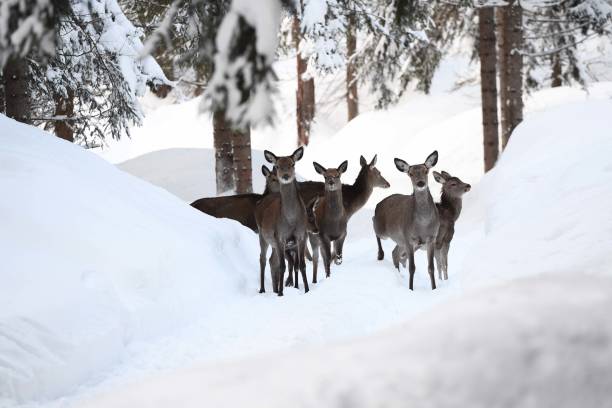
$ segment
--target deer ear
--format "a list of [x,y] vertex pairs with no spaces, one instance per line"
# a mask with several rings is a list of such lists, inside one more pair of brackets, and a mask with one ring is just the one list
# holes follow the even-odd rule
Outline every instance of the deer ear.
[[267,166],[263,165],[262,166],[261,171],[262,169],[262,174],[266,177],[268,177],[271,173],[269,169],[268,170]]
[[324,175],[324,174],[326,170],[325,168],[316,162],[313,162],[313,165],[318,174]]
[[265,158],[269,163],[276,164],[277,158],[277,156],[273,154],[273,153],[267,150],[264,151],[264,156]]
[[400,172],[408,172],[409,168],[410,167],[408,163],[401,159],[395,157],[394,162],[397,168]]
[[446,182],[446,178],[441,174],[435,171],[433,173],[434,178],[438,183],[443,184]]
[[445,171],[441,171],[442,177],[443,175],[446,179],[450,179],[452,177],[449,173]]
[[348,166],[348,161],[346,160],[338,167],[338,171],[341,173],[347,172],[346,171]]
[[367,162],[363,155],[361,155],[360,158],[360,166],[362,166],[363,167],[367,165]]
[[294,162],[296,162],[300,160],[302,158],[304,149],[303,148],[302,146],[295,150],[291,156]]
[[436,165],[436,164],[438,160],[438,152],[436,150],[427,157],[425,164],[428,168],[431,168]]
[[377,159],[377,155],[376,153],[369,165],[370,167],[374,167],[376,165]]

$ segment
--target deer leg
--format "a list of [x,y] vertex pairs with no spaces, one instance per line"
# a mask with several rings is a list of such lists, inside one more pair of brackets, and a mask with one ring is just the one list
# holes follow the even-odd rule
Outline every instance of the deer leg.
[[[305,238],[299,242],[298,246],[298,250],[296,263],[300,262],[299,265],[306,294],[309,291],[308,280],[306,273],[305,251],[307,247]],[[297,268],[296,271],[296,278],[295,276],[296,284],[296,288],[297,286],[298,279],[297,272]]]
[[409,271],[409,289],[413,291],[413,283],[415,271],[416,269],[414,259],[414,249],[412,245],[408,243],[407,248],[408,255]]
[[260,247],[260,288],[259,293],[265,293],[265,286],[264,281],[265,277],[266,257],[267,253],[268,245],[262,235],[259,235]]
[[442,272],[444,267],[443,256],[443,248],[441,249],[436,248],[434,251],[434,255],[437,271],[438,269],[438,276],[441,281],[443,278]]
[[331,243],[327,238],[322,235],[320,235],[321,247],[323,258],[326,275],[326,277],[330,277],[331,254]]
[[313,274],[313,278],[312,283],[316,284],[317,282],[318,261],[319,259],[319,237],[313,234],[308,234],[310,243],[312,248],[312,252]]
[[344,232],[344,233],[339,239],[335,241],[334,245],[335,251],[335,256],[334,261],[336,265],[338,265],[342,264],[343,258],[343,247],[346,236],[346,232]]
[[278,276],[279,266],[276,259],[276,249],[273,248],[272,251],[271,255],[268,260],[269,266],[270,264],[272,282],[273,290],[274,293],[278,293]]
[[307,245],[305,245],[305,257],[308,261],[312,261],[313,259]]
[[377,259],[379,260],[383,260],[384,258],[384,252],[381,243],[381,239],[377,236],[376,236],[378,248],[378,254]]
[[288,267],[288,271],[289,271],[287,279],[285,282],[285,286],[289,287],[294,285],[293,278],[293,271],[294,265],[293,252],[291,251],[286,251],[285,254],[285,258],[287,259]]
[[283,291],[284,287],[283,283],[284,281],[284,277],[286,269],[285,257],[283,255],[283,251],[279,249],[277,252],[277,257],[279,264],[279,275],[277,280],[278,286],[278,296],[283,296]]
[[443,247],[442,252],[443,250],[443,255],[444,275],[444,280],[447,280],[448,278],[448,273],[447,275],[448,267],[448,261],[449,243],[446,243]]
[[436,289],[435,277],[434,262],[434,243],[431,239],[427,244],[427,249],[428,267],[428,271],[430,278],[431,282],[432,290]]
[[396,245],[392,251],[392,260],[395,268],[399,271],[400,271],[400,249],[399,245]]

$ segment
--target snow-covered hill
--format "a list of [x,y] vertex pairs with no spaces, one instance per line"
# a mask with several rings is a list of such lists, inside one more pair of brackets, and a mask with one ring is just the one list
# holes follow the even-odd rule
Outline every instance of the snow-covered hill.
[[[345,264],[334,270],[333,276],[311,294],[284,299],[282,308],[304,327],[318,326],[317,320],[332,319],[334,330],[361,323],[352,313],[375,299],[380,303],[368,318],[395,311],[386,301],[400,291],[395,304],[405,322],[410,314],[413,318],[410,322],[372,336],[320,347],[306,347],[314,341],[307,335],[297,343],[288,339],[295,333],[294,325],[283,325],[279,333],[293,349],[230,363],[205,365],[166,374],[86,402],[83,407],[185,407],[216,406],[284,407],[296,404],[306,407],[355,407],[415,405],[421,407],[576,407],[603,407],[609,403],[609,379],[612,374],[612,334],[608,313],[612,301],[612,218],[608,214],[612,196],[612,140],[609,136],[609,116],[612,111],[612,100],[603,100],[569,104],[534,115],[517,129],[501,162],[466,197],[463,216],[458,225],[450,260],[451,276],[435,293],[427,289],[423,265],[417,265],[417,276],[422,278],[414,293],[407,290],[406,273],[398,275],[389,261],[375,262],[375,241],[366,224],[372,212],[364,211],[352,223]],[[318,314],[313,322],[311,312],[318,309],[324,301],[327,314]],[[405,299],[415,309],[403,310]],[[301,309],[294,309],[295,302],[304,302]],[[271,318],[282,312],[269,311]]]
[[[177,197],[121,171],[94,155],[42,132],[0,117],[0,186],[3,192],[0,208],[1,287],[0,336],[0,406],[10,407],[22,401],[27,407],[106,406],[240,406],[246,396],[254,406],[286,406],[289,398],[300,398],[304,406],[368,406],[382,394],[391,407],[413,401],[420,406],[504,405],[515,392],[525,391],[515,405],[526,406],[532,401],[571,406],[570,392],[589,395],[584,404],[602,402],[601,383],[592,379],[609,378],[610,336],[604,324],[610,301],[612,218],[605,215],[612,200],[612,140],[608,137],[611,100],[595,98],[534,113],[519,127],[497,168],[476,184],[462,173],[473,163],[457,169],[447,161],[438,166],[476,185],[467,196],[450,257],[450,277],[434,292],[429,291],[422,253],[418,254],[415,292],[407,290],[407,273],[397,274],[389,260],[377,262],[369,208],[360,212],[351,220],[343,265],[332,269],[332,277],[313,286],[310,293],[287,289],[285,298],[258,294],[257,236],[231,221],[213,219],[193,210]],[[405,175],[384,166],[394,151],[385,150],[378,158],[384,173],[398,190],[407,191]],[[140,173],[164,174],[154,160],[138,164]],[[423,160],[423,146],[400,153],[409,161]],[[180,175],[168,174],[167,189],[185,188]],[[168,371],[204,362],[214,363],[186,371]],[[521,378],[508,390],[507,375]],[[310,165],[308,157],[300,165],[305,172]],[[361,144],[355,143],[351,155],[356,156]],[[223,363],[251,356],[250,360]]]
[[249,268],[234,255],[238,253],[248,259],[255,259],[252,234],[237,225],[206,217],[169,193],[125,173],[90,152],[31,127],[20,124],[0,115],[0,300],[0,406],[7,407],[10,400],[25,401],[55,398],[75,392],[78,386],[101,381],[108,371],[124,361],[138,343],[150,341],[182,327],[200,317],[216,313],[217,305],[244,292]]

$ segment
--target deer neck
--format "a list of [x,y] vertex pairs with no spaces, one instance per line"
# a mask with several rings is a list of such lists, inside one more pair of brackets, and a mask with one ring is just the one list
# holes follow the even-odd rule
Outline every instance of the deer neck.
[[461,212],[462,208],[462,199],[457,197],[453,197],[449,195],[442,191],[440,206],[446,210],[452,215],[453,221],[457,220]]
[[298,216],[300,207],[301,205],[303,208],[303,204],[299,195],[297,187],[297,182],[295,181],[288,184],[280,184],[280,190],[281,212],[284,218],[290,220],[294,220]]
[[421,190],[415,190],[413,194],[415,203],[414,210],[417,215],[429,215],[435,207],[434,202],[428,187]]
[[351,187],[353,193],[352,202],[349,203],[350,209],[353,212],[362,207],[367,202],[371,195],[373,191],[373,187],[372,183],[368,181],[367,167],[362,167],[355,181]]
[[331,217],[337,216],[338,217],[342,216],[344,212],[344,208],[342,194],[342,188],[338,188],[337,190],[331,191],[325,190],[325,210],[327,215]]

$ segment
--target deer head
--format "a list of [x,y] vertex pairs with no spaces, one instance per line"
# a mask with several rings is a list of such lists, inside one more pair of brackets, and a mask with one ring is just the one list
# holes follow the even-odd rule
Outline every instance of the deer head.
[[471,188],[470,184],[465,183],[461,181],[458,177],[453,177],[448,173],[444,171],[439,173],[435,171],[433,173],[435,179],[438,183],[442,184],[442,188],[443,192],[452,197],[461,197],[464,193],[469,192]]
[[333,168],[326,169],[322,166],[316,162],[313,162],[313,166],[318,173],[324,176],[325,180],[325,191],[336,191],[341,189],[342,185],[340,179],[341,175],[347,170],[348,163],[345,159],[337,169]]
[[268,169],[268,167],[264,165],[262,165],[262,174],[265,176],[266,180],[266,188],[271,192],[276,193],[280,190],[278,178],[276,174],[276,170],[274,167],[272,171]]
[[271,152],[267,150],[264,151],[264,156],[267,161],[275,165],[277,177],[280,184],[289,184],[294,182],[295,178],[295,163],[303,157],[303,147],[300,147],[293,152],[290,156],[278,157]]
[[435,151],[429,155],[423,164],[414,165],[410,165],[402,159],[396,158],[394,160],[396,166],[399,171],[407,173],[409,176],[413,185],[414,190],[418,191],[426,189],[428,186],[428,172],[438,162],[438,152]]
[[360,156],[360,164],[362,168],[364,168],[367,173],[367,177],[369,184],[375,187],[385,188],[389,188],[390,186],[389,182],[382,176],[379,170],[375,167],[377,160],[377,155],[375,155],[369,165],[364,157],[365,156]]

